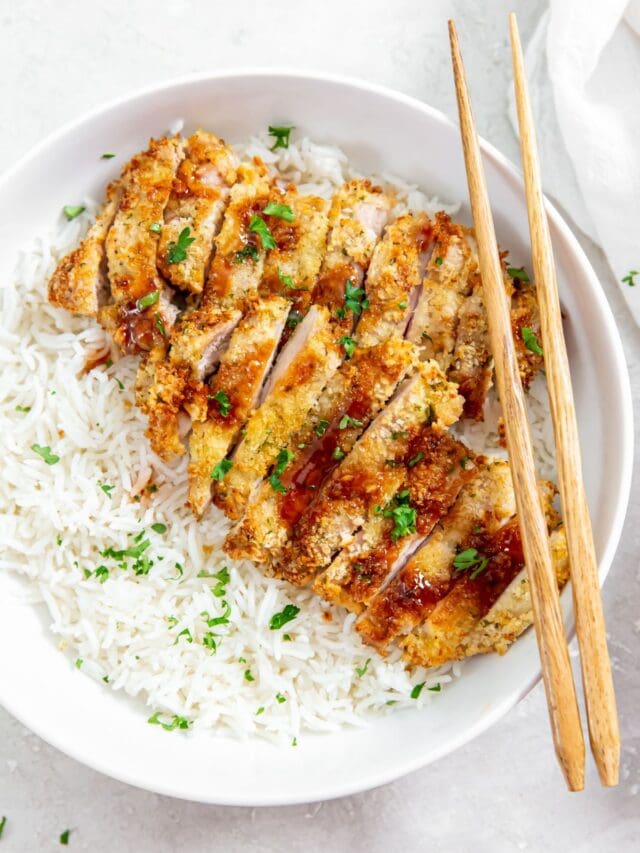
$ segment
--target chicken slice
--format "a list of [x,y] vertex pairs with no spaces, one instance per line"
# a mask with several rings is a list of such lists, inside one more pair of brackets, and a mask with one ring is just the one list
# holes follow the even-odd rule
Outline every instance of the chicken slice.
[[[526,570],[524,568],[513,580],[473,630],[462,639],[459,649],[459,657],[465,657],[494,651],[504,655],[509,645],[533,623],[533,615],[529,581]],[[561,525],[551,533],[550,540],[551,557],[559,590],[565,585],[569,578],[569,559],[564,527]]]
[[237,519],[243,514],[251,494],[260,481],[267,473],[289,441],[290,435],[299,428],[328,381],[340,363],[340,352],[335,343],[332,325],[327,308],[312,306],[305,318],[284,347],[263,391],[261,405],[247,423],[243,437],[233,455],[233,466],[214,490],[214,501],[230,518]]
[[259,296],[273,294],[285,297],[291,301],[291,318],[285,337],[289,337],[295,323],[302,319],[310,305],[312,292],[323,261],[329,225],[327,200],[320,197],[300,194],[292,184],[283,193],[275,188],[269,201],[275,205],[281,205],[290,210],[291,214],[285,211],[285,215],[293,216],[292,222],[281,216],[264,214],[264,218],[277,245],[266,256],[263,275],[259,287]]
[[[186,140],[186,157],[180,164],[173,182],[171,193],[164,211],[164,223],[160,236],[157,255],[157,265],[164,278],[175,287],[195,293],[201,293],[214,244],[214,238],[219,230],[231,187],[236,182],[238,161],[232,150],[214,135],[199,130]],[[175,261],[175,247],[179,245],[180,235],[188,228],[187,236],[194,241],[187,247],[185,260]]]
[[[487,524],[480,521],[469,537],[462,543],[462,554],[474,549],[484,560],[474,569],[454,570],[450,590],[436,605],[424,621],[401,641],[406,659],[411,663],[427,666],[435,666],[467,656],[467,638],[487,615],[524,567],[524,560],[517,516],[498,529],[491,523]],[[549,527],[557,527],[558,518],[551,505],[555,491],[551,483],[542,483],[541,493]]]
[[515,499],[508,462],[492,461],[477,468],[473,477],[464,487],[452,508],[423,547],[416,552],[390,583],[372,601],[367,610],[357,623],[357,629],[366,643],[375,646],[382,654],[390,641],[421,623],[447,593],[452,582],[454,557],[479,525],[490,532],[497,530],[515,514]]
[[106,265],[105,243],[107,234],[115,216],[123,191],[126,169],[122,177],[108,185],[104,204],[80,245],[61,259],[49,281],[48,290],[48,299],[51,304],[68,310],[75,314],[87,316],[96,316],[100,307],[108,301],[110,296]]
[[373,422],[352,450],[321,488],[317,498],[300,520],[276,568],[277,575],[297,584],[304,584],[329,563],[336,552],[345,546],[375,512],[377,507],[386,507],[403,482],[404,468],[399,464],[406,454],[410,440],[427,420],[438,428],[445,429],[457,420],[462,408],[462,402],[453,385],[447,382],[435,361],[420,364],[417,374],[402,385],[386,408]]
[[393,503],[368,521],[351,543],[338,554],[329,567],[314,580],[313,590],[325,598],[359,613],[388,582],[430,534],[438,521],[444,517],[456,499],[462,487],[475,473],[476,463],[470,451],[447,433],[426,425],[410,443],[401,464],[406,472],[399,493],[405,492],[406,502],[415,512],[415,523],[410,531],[398,537],[393,512]]
[[358,327],[357,338],[358,346],[365,347],[372,346],[385,340],[394,335],[403,335],[417,300],[418,292],[432,244],[432,227],[428,215],[421,213],[416,215],[408,214],[399,217],[386,228],[383,238],[375,248],[366,278],[366,294],[369,304],[367,309],[363,311]]
[[200,517],[210,502],[212,479],[220,481],[225,476],[224,465],[220,466],[244,424],[256,408],[263,383],[271,367],[285,324],[290,305],[289,300],[276,296],[266,296],[251,308],[235,329],[220,363],[220,367],[207,389],[208,404],[203,418],[196,419],[190,439],[189,488],[188,504],[195,515]]
[[[521,378],[524,389],[528,388],[543,365],[543,357],[537,350],[536,343],[541,347],[541,337],[539,309],[535,289],[532,285],[521,283],[515,287],[511,307],[511,322]],[[528,329],[534,336],[533,341],[525,345],[523,329]]]
[[405,341],[393,339],[366,350],[357,350],[353,359],[346,361],[334,375],[299,430],[292,437],[287,446],[294,457],[279,480],[286,492],[276,490],[268,480],[263,481],[247,508],[245,515],[227,537],[224,550],[235,558],[246,557],[258,562],[273,560],[278,556],[292,528],[313,500],[323,482],[339,464],[339,459],[350,451],[357,439],[379,412],[408,372],[417,362],[417,349]]
[[469,230],[453,222],[447,214],[440,212],[436,216],[433,230],[434,244],[416,307],[407,334],[408,339],[421,345],[424,359],[435,359],[446,373],[451,364],[456,340],[459,312],[472,288],[470,276],[477,272],[478,266],[475,242]]

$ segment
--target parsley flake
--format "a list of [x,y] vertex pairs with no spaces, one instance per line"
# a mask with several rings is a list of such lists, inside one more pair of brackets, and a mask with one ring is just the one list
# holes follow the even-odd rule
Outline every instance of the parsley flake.
[[534,332],[529,327],[521,327],[521,336],[526,348],[535,354],[543,357],[543,350]]
[[513,279],[519,281],[523,283],[529,283],[530,279],[524,267],[517,268],[511,267],[507,267],[507,274]]
[[303,318],[302,314],[298,311],[292,310],[289,314],[285,325],[289,328],[295,328],[302,322]]
[[287,604],[282,611],[275,613],[271,618],[269,625],[271,630],[277,630],[281,628],[296,617],[300,611],[300,608],[291,604]]
[[410,694],[410,698],[417,699],[420,695],[425,684],[425,682],[423,682],[415,685],[412,690]]
[[631,270],[626,276],[621,279],[622,282],[627,284],[630,286],[635,286],[635,276],[640,274],[637,270]]
[[222,417],[227,417],[233,407],[226,392],[224,391],[218,391],[208,399],[213,399],[218,405],[219,412]]
[[439,266],[443,264],[443,258],[441,257],[436,257],[435,260],[435,264]]
[[114,486],[112,485],[104,484],[100,484],[101,489],[107,496],[111,497],[111,492],[114,488]]
[[255,681],[255,679],[251,672],[251,670],[247,669],[244,673],[244,678],[247,682],[251,682]]
[[168,243],[167,259],[169,263],[178,263],[186,260],[188,247],[194,242],[196,238],[190,236],[191,232],[190,228],[186,226],[180,233],[176,242],[172,241]]
[[294,454],[286,448],[282,448],[279,452],[276,460],[276,464],[272,473],[269,478],[269,482],[274,490],[283,494],[286,494],[287,489],[282,483],[280,479],[281,476],[287,466],[294,458]]
[[0,837],[1,837],[6,824],[7,820],[6,816],[3,816],[0,820]]
[[77,658],[75,662],[75,667],[78,669],[80,669],[83,663],[83,659],[79,658]]
[[257,248],[251,243],[247,243],[244,248],[240,250],[235,253],[235,262],[238,264],[242,263],[249,258],[254,261],[258,260],[259,256]]
[[369,300],[365,298],[365,293],[364,289],[356,287],[350,279],[345,283],[345,295],[344,308],[337,312],[342,319],[346,314],[346,310],[350,310],[354,315],[359,316],[363,310],[369,307]]
[[223,459],[213,467],[211,474],[211,479],[219,483],[233,466],[233,462],[227,458]]
[[32,407],[28,406],[22,406],[18,405],[15,407],[15,411],[26,413],[30,411]]
[[264,706],[262,706],[258,708],[255,715],[257,716],[263,714],[265,709]]
[[353,418],[346,414],[340,419],[339,425],[339,429],[343,430],[350,426],[359,427],[363,427],[363,422],[359,420]]
[[291,276],[282,273],[280,267],[278,267],[278,277],[281,282],[287,287],[292,290],[296,289],[296,287]]
[[157,303],[159,299],[160,295],[159,290],[154,290],[140,298],[136,301],[136,306],[139,311],[143,311]]
[[62,845],[67,846],[69,842],[69,837],[72,830],[68,829],[67,829],[60,834],[59,839],[59,843]]
[[152,530],[159,534],[163,534],[167,531],[167,526],[163,523],[154,523],[150,526]]
[[409,460],[407,464],[409,468],[413,467],[424,458],[425,454],[422,452],[418,452],[413,458]]
[[333,452],[331,458],[338,461],[342,459],[346,456],[346,454],[340,447],[336,447]]
[[314,428],[314,432],[315,432],[317,436],[321,437],[326,431],[329,426],[329,421],[325,419],[320,419]]
[[172,731],[176,729],[188,729],[192,722],[182,716],[174,715],[170,721],[171,722],[164,722],[160,717],[160,712],[155,712],[152,716],[148,718],[147,723],[154,725],[160,725],[165,731]]
[[166,336],[166,332],[164,324],[161,316],[158,312],[154,312],[154,317],[156,326],[161,335],[164,337]]
[[371,663],[371,658],[368,658],[365,663],[363,667],[356,667],[356,672],[358,676],[358,677],[362,678],[365,674],[367,671],[370,661]]
[[101,159],[111,159],[115,157],[117,155],[114,153],[104,153],[101,155]]
[[391,532],[391,537],[394,542],[402,537],[416,532],[417,510],[410,505],[409,489],[397,493],[393,500],[383,513],[384,517],[393,518],[394,526]]
[[294,221],[295,215],[293,210],[290,206],[273,202],[269,202],[263,210],[264,214],[279,218],[290,223]]
[[292,126],[268,126],[268,134],[276,139],[270,150],[273,151],[279,148],[287,149],[289,146],[290,133],[295,128]]
[[286,697],[280,693],[275,694],[276,701],[280,704],[286,702]]
[[256,233],[260,239],[264,250],[275,249],[277,245],[265,221],[260,217],[254,214],[249,223],[249,231]]
[[156,234],[160,234],[162,230],[162,225],[158,222],[153,222],[149,227],[149,231],[150,231]]
[[471,571],[470,577],[472,581],[482,572],[486,569],[489,563],[489,558],[481,554],[474,548],[468,548],[458,553],[454,558],[453,565],[456,572]]
[[33,444],[30,449],[37,454],[49,465],[55,465],[60,459],[60,457],[52,452],[50,446],[41,446],[37,444]]
[[344,336],[338,340],[338,344],[342,345],[348,359],[352,358],[356,349],[357,343],[354,339],[349,336]]
[[441,690],[441,685],[442,684],[438,683],[437,684],[431,687],[427,688],[429,691],[434,692],[440,692]]
[[85,206],[79,206],[67,205],[63,207],[63,212],[68,221],[73,220],[85,211]]

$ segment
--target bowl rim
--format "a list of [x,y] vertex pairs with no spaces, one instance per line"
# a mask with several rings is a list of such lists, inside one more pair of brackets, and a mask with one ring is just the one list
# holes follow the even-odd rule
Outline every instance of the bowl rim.
[[[541,671],[538,665],[521,689],[495,706],[490,713],[445,744],[400,765],[372,772],[360,783],[336,784],[330,792],[318,793],[317,797],[304,794],[294,797],[271,792],[250,800],[236,796],[208,798],[192,795],[161,784],[152,785],[132,772],[116,770],[106,761],[87,757],[62,735],[48,731],[46,724],[40,722],[5,698],[1,703],[6,710],[45,741],[72,758],[110,777],[142,789],[185,800],[237,806],[265,806],[288,805],[339,798],[386,784],[428,765],[463,746],[493,725],[526,696],[541,679]],[[79,127],[125,104],[178,87],[216,80],[244,78],[281,78],[296,79],[303,83],[329,83],[349,89],[375,94],[405,105],[456,131],[457,125],[442,112],[417,98],[385,85],[371,82],[355,76],[281,66],[274,67],[242,65],[222,70],[211,70],[177,76],[146,86],[140,87],[103,102],[54,129],[0,174],[0,191],[46,149]],[[622,407],[622,458],[633,458],[634,442],[632,396],[628,370],[621,339],[612,311],[592,265],[571,229],[557,209],[545,195],[544,200],[549,219],[561,236],[591,286],[601,321],[605,324],[613,356],[618,368],[615,375]],[[609,533],[598,567],[601,586],[610,569],[621,535],[630,497],[633,466],[625,465],[622,471]],[[488,141],[480,137],[481,152],[492,161],[504,178],[524,193],[522,171]],[[573,620],[566,634],[568,642],[575,636]]]

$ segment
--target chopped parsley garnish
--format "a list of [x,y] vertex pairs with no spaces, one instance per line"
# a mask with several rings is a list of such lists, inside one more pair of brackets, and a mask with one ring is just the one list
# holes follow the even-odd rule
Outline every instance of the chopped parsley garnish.
[[230,580],[230,575],[227,567],[225,566],[216,573],[214,573],[212,577],[216,579],[217,583],[211,590],[213,596],[219,598],[223,597],[226,592],[226,586]]
[[336,447],[333,452],[331,458],[334,460],[340,460],[344,458],[346,454],[340,447]]
[[100,487],[103,492],[110,497],[111,496],[111,492],[114,488],[114,486],[112,485],[104,484],[100,484]]
[[277,245],[265,221],[260,217],[254,214],[249,223],[249,231],[256,233],[259,237],[261,241],[263,249],[267,250],[275,248]]
[[163,523],[154,523],[151,525],[151,529],[155,532],[159,534],[163,534],[167,531],[167,526]]
[[291,635],[287,633],[284,633],[281,640],[289,642],[292,641]]
[[324,434],[329,426],[329,422],[325,419],[320,419],[314,428],[314,432],[320,437]]
[[254,261],[257,261],[259,256],[257,248],[253,244],[249,243],[243,248],[235,253],[235,262],[239,264],[244,262],[246,259],[250,258]]
[[30,411],[32,407],[28,406],[22,406],[18,405],[15,407],[15,411],[26,413]]
[[359,427],[363,427],[363,422],[359,420],[353,418],[346,414],[340,419],[339,425],[339,429],[343,430],[350,426]]
[[78,669],[80,669],[83,663],[83,659],[79,658],[77,658],[75,662],[75,667]]
[[184,636],[187,643],[192,644],[193,642],[193,638],[189,628],[186,628],[179,632],[174,643],[175,646],[178,643],[180,638]]
[[59,534],[56,538],[56,543],[59,548],[62,544],[62,538]]
[[207,648],[211,650],[211,654],[215,654],[217,650],[217,642],[213,633],[214,632],[206,632],[202,638],[202,644]]
[[405,300],[402,301],[398,303],[398,308],[402,309],[406,309],[408,302]]
[[279,148],[287,149],[289,146],[289,142],[290,134],[294,126],[268,126],[268,132],[270,136],[274,137],[275,141],[270,150],[274,151]]
[[302,322],[303,318],[302,314],[299,312],[294,310],[290,312],[286,322],[287,327],[291,328],[295,328]]
[[278,454],[275,467],[269,478],[269,481],[273,489],[278,492],[285,494],[287,490],[286,489],[281,482],[280,477],[289,463],[294,458],[294,454],[286,448],[282,448]]
[[162,230],[162,225],[158,222],[153,222],[149,227],[149,231],[154,232],[152,233],[160,234]]
[[409,489],[397,493],[391,503],[383,512],[383,517],[393,518],[394,526],[391,532],[391,537],[394,542],[406,535],[411,534],[416,532],[416,526],[417,512],[415,508],[410,505]]
[[188,729],[191,724],[189,720],[182,716],[174,715],[170,721],[171,722],[164,722],[160,717],[160,712],[156,712],[152,716],[148,718],[147,723],[154,725],[160,725],[165,731],[172,731],[176,729]]
[[70,829],[67,829],[60,834],[59,839],[59,843],[66,846],[69,842],[69,838],[71,831]]
[[529,283],[530,279],[524,267],[517,268],[511,267],[507,267],[507,273],[512,279],[517,280],[524,283]]
[[229,400],[227,393],[223,391],[218,391],[208,399],[213,399],[218,405],[219,412],[222,417],[226,417],[232,409],[232,406]]
[[535,354],[543,357],[543,350],[534,332],[529,327],[522,327],[521,330],[522,339],[526,348]]
[[139,311],[143,311],[157,303],[159,299],[160,295],[159,290],[154,290],[142,297],[137,300],[136,306]]
[[363,667],[356,667],[356,672],[358,676],[358,677],[362,678],[365,674],[367,671],[370,661],[371,663],[371,658],[368,658],[365,663]]
[[116,377],[114,377],[114,379],[118,386],[120,391],[124,391],[125,387],[121,380]]
[[278,278],[284,285],[290,289],[296,289],[296,287],[291,276],[282,273],[280,267],[278,267]]
[[1,837],[6,824],[7,820],[6,816],[3,816],[0,820],[0,837]]
[[432,342],[432,338],[426,331],[422,331],[421,336],[422,339],[427,341]]
[[293,210],[290,206],[273,202],[269,202],[263,210],[264,214],[279,218],[290,223],[294,221],[295,215]]
[[165,327],[161,315],[157,312],[155,312],[154,317],[156,326],[162,336],[165,337],[166,333]]
[[111,159],[115,157],[117,155],[114,153],[104,153],[101,155],[101,159]]
[[627,284],[630,286],[635,286],[635,276],[640,274],[637,270],[631,270],[626,276],[622,278],[622,282]]
[[438,683],[437,684],[431,687],[427,688],[429,691],[434,692],[440,692],[441,690],[441,685],[442,684]]
[[394,440],[407,438],[409,434],[407,431],[399,431],[391,433],[391,438]]
[[292,747],[297,747],[298,744],[297,739],[295,736],[292,740]]
[[55,465],[60,459],[60,457],[52,452],[50,446],[41,446],[37,444],[32,444],[31,449],[38,455],[49,465]]
[[469,461],[469,457],[465,456],[459,460],[459,463],[461,468],[466,469],[467,466]]
[[63,207],[63,212],[68,221],[73,220],[85,211],[85,207],[80,205],[76,206],[71,205],[67,205]]
[[100,579],[100,583],[105,583],[109,576],[109,571],[108,567],[104,565],[99,565],[94,573],[96,578]]
[[256,680],[252,674],[250,669],[246,669],[244,673],[244,679],[248,682],[252,682]]
[[194,242],[196,238],[190,236],[191,232],[190,228],[186,226],[180,233],[176,242],[172,241],[168,243],[167,259],[169,263],[178,263],[186,260],[188,247]]
[[226,474],[233,466],[233,462],[230,460],[225,458],[215,465],[211,473],[211,477],[214,481],[219,482],[223,479]]
[[174,616],[172,615],[167,617],[166,618],[167,622],[169,626],[169,627],[173,627],[178,623],[178,619]]
[[413,458],[409,460],[407,464],[409,468],[410,468],[414,467],[417,463],[423,459],[425,455],[423,452],[418,452]]
[[280,693],[277,693],[275,697],[277,702],[280,704],[286,702],[286,697]]
[[149,494],[154,493],[158,491],[159,488],[156,484],[146,485],[145,489]]
[[350,310],[354,315],[359,316],[363,310],[369,307],[369,300],[365,298],[365,293],[364,289],[354,286],[353,282],[349,278],[345,285],[345,295],[344,308],[339,309],[337,313],[340,318],[346,317],[346,310]]
[[338,340],[338,343],[343,346],[347,357],[349,359],[353,357],[357,344],[355,340],[349,336],[344,336]]
[[431,425],[435,422],[436,418],[436,413],[433,404],[429,403],[425,409],[426,417],[425,422],[427,426]]
[[489,562],[489,558],[481,554],[474,548],[468,548],[458,553],[454,558],[453,565],[456,572],[471,571],[470,578],[473,580],[482,572],[486,569]]
[[410,698],[417,699],[420,695],[425,684],[425,682],[423,682],[415,685],[412,690],[410,694]]
[[441,257],[436,257],[435,260],[435,264],[439,266],[442,265],[443,261],[443,258]]
[[291,604],[287,604],[282,611],[275,613],[271,618],[269,625],[271,630],[277,630],[281,628],[296,617],[300,611],[300,608]]
[[106,675],[102,677],[102,681],[107,684],[109,683],[109,677],[110,676]]

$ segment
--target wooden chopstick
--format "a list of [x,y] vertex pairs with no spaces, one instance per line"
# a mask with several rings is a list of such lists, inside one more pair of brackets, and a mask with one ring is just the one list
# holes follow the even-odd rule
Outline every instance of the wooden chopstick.
[[583,789],[585,751],[574,683],[563,626],[557,585],[551,561],[547,528],[538,487],[524,397],[511,330],[510,316],[482,162],[454,22],[449,20],[449,33],[463,147],[471,205],[479,256],[479,261],[498,391],[504,419],[520,529],[531,592],[535,626],[555,750],[569,789],[574,791]]
[[552,247],[544,204],[534,122],[528,93],[522,51],[515,14],[511,13],[509,19],[516,96],[534,272],[539,304],[546,374],[554,431],[560,492],[569,552],[576,629],[580,652],[582,676],[592,753],[603,785],[612,786],[618,783],[620,749],[620,737],[615,695],[605,633],[605,624],[597,572],[597,563],[582,473],[580,446],[566,347],[564,338]]

